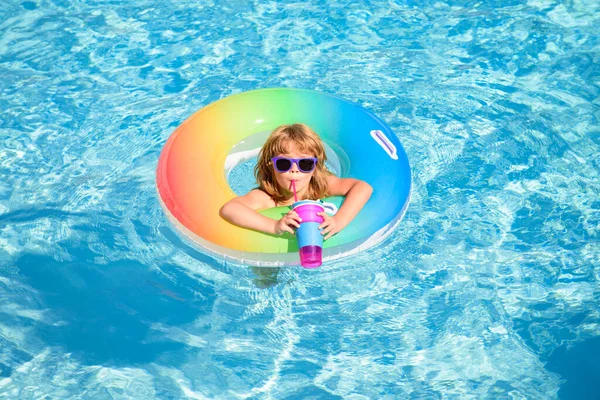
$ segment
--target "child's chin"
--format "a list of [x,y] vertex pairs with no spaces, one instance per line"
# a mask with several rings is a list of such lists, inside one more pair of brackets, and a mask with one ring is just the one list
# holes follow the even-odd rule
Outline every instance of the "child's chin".
[[[294,193],[291,191],[289,187],[282,186],[284,185],[279,184],[279,189],[281,193],[290,194]],[[298,191],[298,188],[297,189]]]

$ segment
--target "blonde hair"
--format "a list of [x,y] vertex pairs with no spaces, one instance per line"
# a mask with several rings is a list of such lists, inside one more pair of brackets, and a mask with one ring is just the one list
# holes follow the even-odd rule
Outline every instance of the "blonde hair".
[[327,176],[332,174],[327,169],[325,165],[326,157],[324,145],[320,137],[310,128],[303,124],[293,124],[278,126],[270,135],[258,154],[258,159],[254,172],[259,188],[265,192],[277,203],[286,199],[279,186],[276,180],[271,158],[287,152],[287,145],[294,144],[298,150],[304,153],[312,155],[318,159],[317,164],[307,190],[307,195],[308,199],[316,200],[328,195],[327,181]]

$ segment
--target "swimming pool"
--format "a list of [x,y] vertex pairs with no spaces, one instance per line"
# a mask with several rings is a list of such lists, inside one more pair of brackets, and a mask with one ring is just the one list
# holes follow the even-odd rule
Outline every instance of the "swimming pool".
[[[284,399],[327,398],[592,398],[600,396],[598,359],[600,355],[599,272],[600,179],[599,36],[600,5],[593,1],[465,2],[356,1],[246,2],[138,1],[134,3],[54,0],[6,1],[0,11],[0,176],[0,393],[8,398],[263,398]],[[296,268],[262,272],[216,261],[188,246],[175,234],[162,213],[153,184],[158,154],[173,129],[200,107],[231,94],[264,87],[295,87],[332,93],[366,107],[387,122],[403,142],[413,169],[413,198],[403,221],[385,243],[360,255],[309,271]],[[251,164],[238,166],[229,180],[236,190],[244,191]]]

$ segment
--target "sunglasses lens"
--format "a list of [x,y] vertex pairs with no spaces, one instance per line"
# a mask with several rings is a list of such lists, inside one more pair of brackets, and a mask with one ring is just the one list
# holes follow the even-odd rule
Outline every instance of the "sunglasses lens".
[[276,169],[281,172],[285,172],[291,169],[292,164],[291,160],[287,159],[277,159],[275,165]]
[[298,166],[301,171],[306,172],[310,172],[314,169],[315,165],[315,164],[314,160],[310,159],[300,159],[298,163]]

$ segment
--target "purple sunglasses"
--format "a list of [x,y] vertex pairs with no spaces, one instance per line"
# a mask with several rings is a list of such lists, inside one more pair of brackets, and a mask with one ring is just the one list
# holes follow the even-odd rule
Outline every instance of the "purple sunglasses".
[[293,163],[297,165],[299,170],[304,173],[312,172],[315,168],[317,163],[318,158],[299,158],[277,157],[273,157],[272,160],[276,170],[281,173],[289,171],[292,167]]

